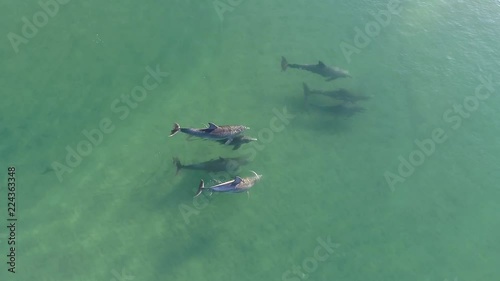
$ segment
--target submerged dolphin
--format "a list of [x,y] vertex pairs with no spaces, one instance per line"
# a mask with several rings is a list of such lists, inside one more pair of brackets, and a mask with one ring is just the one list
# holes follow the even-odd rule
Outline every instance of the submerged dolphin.
[[367,96],[357,95],[352,94],[351,92],[347,90],[342,88],[334,90],[326,91],[318,90],[314,90],[310,89],[306,83],[303,83],[304,95],[306,99],[311,95],[321,95],[333,98],[339,100],[353,103],[360,100],[366,100],[371,98]]
[[249,163],[248,159],[244,157],[227,158],[219,157],[219,158],[203,162],[187,165],[183,165],[177,157],[173,157],[173,162],[176,166],[176,175],[181,169],[198,170],[202,170],[212,172],[216,172],[229,171],[229,172],[238,170],[240,166],[245,165]]
[[331,81],[338,78],[352,77],[348,71],[341,69],[337,67],[332,67],[326,66],[321,60],[316,64],[305,65],[297,64],[289,64],[286,59],[286,58],[282,56],[281,65],[282,71],[286,71],[287,67],[305,70],[318,74],[324,77],[327,77],[326,81]]
[[[236,150],[240,148],[242,144],[250,143],[251,141],[255,141],[258,139],[240,135],[235,137],[234,137],[230,144],[228,144],[233,146],[233,150]],[[217,140],[218,143],[222,144],[226,144],[227,140],[225,139],[221,139],[223,140]]]
[[249,128],[245,126],[239,125],[227,125],[219,126],[212,123],[208,123],[209,126],[206,128],[181,128],[178,123],[174,123],[174,127],[171,131],[170,137],[174,135],[180,131],[189,135],[198,137],[206,139],[217,140],[221,140],[226,139],[225,144],[230,144],[234,138]]
[[194,197],[198,196],[205,190],[210,190],[210,195],[214,192],[235,193],[246,192],[248,193],[250,188],[255,185],[256,182],[259,181],[262,176],[263,175],[259,175],[253,171],[250,171],[255,175],[251,177],[242,178],[237,176],[233,180],[222,183],[209,187],[204,187],[204,182],[205,181],[201,180],[197,193]]

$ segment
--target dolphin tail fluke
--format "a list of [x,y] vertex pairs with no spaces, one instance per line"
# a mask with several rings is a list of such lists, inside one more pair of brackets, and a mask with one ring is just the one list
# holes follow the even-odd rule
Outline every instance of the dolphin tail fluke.
[[282,71],[286,71],[287,67],[288,67],[288,63],[285,57],[283,56],[282,55],[281,64]]
[[204,181],[202,180],[201,179],[200,184],[198,190],[195,196],[193,197],[195,197],[199,196],[202,192],[204,188]]
[[180,129],[180,125],[178,123],[174,123],[174,126],[169,136],[170,137],[176,134]]
[[176,176],[179,172],[183,167],[179,159],[180,158],[174,157],[173,160],[173,162],[176,166]]

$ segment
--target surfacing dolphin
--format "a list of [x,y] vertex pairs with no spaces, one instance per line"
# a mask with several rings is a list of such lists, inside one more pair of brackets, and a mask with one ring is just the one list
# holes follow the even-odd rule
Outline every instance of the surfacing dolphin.
[[205,181],[201,180],[197,193],[194,197],[198,196],[205,190],[210,190],[210,196],[213,192],[230,193],[240,193],[246,191],[249,195],[249,189],[254,186],[256,182],[260,180],[262,176],[253,171],[250,171],[255,175],[251,177],[242,178],[237,175],[233,180],[222,183],[209,187],[204,187],[204,182]]
[[361,100],[366,100],[371,98],[367,96],[357,95],[356,95],[347,90],[342,88],[328,91],[310,89],[306,83],[303,83],[303,85],[304,95],[306,99],[310,96],[313,95],[321,95],[333,98],[342,101],[354,103]]
[[327,78],[326,81],[331,81],[338,78],[352,77],[348,71],[341,69],[337,67],[332,67],[326,66],[321,60],[316,64],[305,65],[299,64],[289,64],[286,59],[286,58],[282,56],[281,65],[282,71],[286,71],[287,67],[293,68],[300,69],[312,72],[320,75]]
[[170,137],[174,135],[180,131],[191,136],[195,136],[200,138],[214,140],[226,140],[224,144],[230,144],[234,138],[249,128],[245,126],[239,125],[227,125],[219,126],[212,123],[208,123],[209,126],[206,128],[181,128],[178,123],[174,123],[174,127],[171,131]]

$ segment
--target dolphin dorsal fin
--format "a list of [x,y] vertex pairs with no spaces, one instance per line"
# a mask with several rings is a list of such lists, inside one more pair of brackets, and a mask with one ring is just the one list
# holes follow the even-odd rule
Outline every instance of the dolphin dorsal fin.
[[218,126],[213,123],[210,122],[208,123],[209,125],[208,129],[215,129],[219,127],[220,126]]
[[232,184],[233,186],[239,184],[242,180],[242,178],[238,176],[236,176]]
[[321,67],[325,67],[325,65],[322,61],[318,61],[318,65]]

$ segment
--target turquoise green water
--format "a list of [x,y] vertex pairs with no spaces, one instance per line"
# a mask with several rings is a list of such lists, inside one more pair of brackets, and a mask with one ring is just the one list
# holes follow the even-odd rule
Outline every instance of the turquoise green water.
[[[498,280],[500,259],[498,241],[499,154],[500,60],[500,4],[496,1],[406,1],[365,46],[355,45],[356,28],[363,29],[374,20],[372,14],[386,10],[388,1],[257,1],[220,1],[235,6],[219,15],[212,1],[72,1],[61,6],[34,35],[13,48],[8,33],[22,35],[23,17],[30,19],[42,9],[38,3],[2,3],[1,31],[5,38],[0,46],[2,98],[0,105],[1,206],[1,280],[401,280],[429,281]],[[264,176],[247,197],[243,194],[218,194],[193,200],[200,178],[213,185],[212,174],[183,170],[176,177],[171,158],[177,156],[186,163],[252,154],[252,162],[238,172],[247,177],[252,169]],[[167,138],[173,122],[189,127],[202,127],[208,122],[249,125],[248,135],[260,140],[236,151],[209,141],[187,141],[182,134]],[[315,89],[345,88],[372,99],[358,102],[366,111],[347,118],[303,107],[302,82]],[[16,274],[8,273],[7,166],[16,166]],[[318,60],[349,70],[353,78],[325,82],[322,77],[299,70],[280,71],[281,55],[294,63],[314,63]],[[80,161],[59,174],[52,169],[66,165],[67,147],[74,149],[88,138],[81,132],[99,129],[102,121],[112,128]],[[119,99],[128,94],[149,75],[147,67],[170,74],[148,82],[153,84],[142,101],[128,105]],[[397,168],[412,155],[417,162],[412,173]],[[414,142],[434,142],[434,149],[425,156]],[[275,114],[285,109],[294,116],[284,124]],[[340,47],[348,44],[358,49],[348,58]],[[330,241],[336,245],[327,252],[318,241]],[[431,140],[435,130],[442,133],[441,144]],[[465,104],[462,115],[453,106]],[[489,88],[479,85],[491,79]]]

